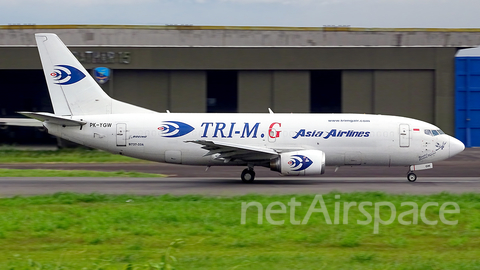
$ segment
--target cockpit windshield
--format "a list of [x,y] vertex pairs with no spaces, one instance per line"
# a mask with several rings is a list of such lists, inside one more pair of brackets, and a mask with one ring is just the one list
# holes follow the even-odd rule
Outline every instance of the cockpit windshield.
[[445,134],[442,130],[438,129],[438,130],[425,129],[424,132],[426,135],[435,136],[436,136],[440,135]]

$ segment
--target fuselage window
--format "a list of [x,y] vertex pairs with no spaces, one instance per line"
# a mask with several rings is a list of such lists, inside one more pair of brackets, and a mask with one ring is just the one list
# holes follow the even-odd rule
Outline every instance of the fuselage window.
[[433,135],[435,136],[440,135],[437,130],[432,130]]
[[430,135],[431,136],[432,135],[430,130],[426,129],[425,128],[424,132],[426,135]]

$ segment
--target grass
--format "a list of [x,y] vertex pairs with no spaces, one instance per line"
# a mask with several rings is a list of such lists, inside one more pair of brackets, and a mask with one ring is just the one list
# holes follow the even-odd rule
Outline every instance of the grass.
[[148,173],[134,172],[119,171],[109,172],[94,171],[82,170],[54,170],[32,169],[24,170],[26,169],[0,169],[0,177],[147,177],[145,178],[154,177],[162,177],[165,175]]
[[[343,224],[343,208],[340,208],[338,224],[327,224],[323,215],[317,212],[312,214],[308,224],[293,225],[289,221],[291,210],[288,204],[293,196],[301,205],[295,208],[294,220],[303,220],[315,195],[278,195],[274,196],[248,195],[235,197],[179,196],[164,195],[158,196],[113,195],[60,193],[47,196],[0,198],[0,269],[169,269],[173,267],[177,269],[480,269],[480,194],[464,194],[460,195],[444,193],[433,195],[393,195],[377,192],[362,193],[331,193],[322,195],[333,222],[335,203],[354,202],[392,202],[397,209],[397,215],[412,208],[400,206],[402,202],[414,202],[421,206],[428,202],[456,202],[462,211],[458,214],[447,214],[447,219],[458,219],[458,225],[428,225],[421,222],[417,225],[402,225],[397,220],[390,225],[380,225],[379,234],[373,234],[373,225],[359,225],[354,220],[364,220],[365,216],[354,206],[349,211],[349,224]],[[258,202],[266,209],[267,205],[277,201],[287,205],[286,212],[270,215],[273,220],[287,220],[283,225],[270,225],[263,214],[263,224],[257,224],[257,213],[254,206],[248,209],[245,224],[241,224],[241,202]],[[425,217],[433,221],[439,217],[439,207],[428,207]],[[382,208],[381,217],[387,219],[390,213]],[[364,208],[373,216],[373,206]],[[341,194],[341,199],[334,199],[337,194]],[[405,220],[413,219],[411,214]]]
[[54,151],[46,151],[16,150],[5,146],[0,148],[0,163],[122,163],[143,162],[147,162],[141,160],[119,155],[115,155],[104,151],[87,149],[83,148],[61,149]]
[[[147,162],[141,160],[114,154],[98,150],[93,150],[84,148],[62,149],[52,151],[16,150],[6,146],[0,147],[0,163],[89,163],[120,163]],[[14,169],[0,169],[0,177],[36,177],[40,176],[45,177],[162,177],[164,175],[135,172],[127,172],[123,171],[107,172],[79,170],[42,170],[30,169],[26,170]]]

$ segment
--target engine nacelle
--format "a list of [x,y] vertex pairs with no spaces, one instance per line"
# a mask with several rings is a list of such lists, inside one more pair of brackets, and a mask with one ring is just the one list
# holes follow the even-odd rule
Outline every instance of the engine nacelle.
[[284,175],[296,176],[305,175],[319,175],[325,173],[325,154],[323,151],[315,150],[303,150],[299,151],[291,152],[280,154],[277,158],[270,160],[270,166],[271,170],[279,172]]

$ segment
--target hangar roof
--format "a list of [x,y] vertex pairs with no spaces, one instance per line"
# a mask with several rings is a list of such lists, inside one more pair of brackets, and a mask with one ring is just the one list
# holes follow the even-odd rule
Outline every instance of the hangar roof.
[[67,45],[86,46],[185,46],[242,46],[253,47],[257,46],[276,47],[335,47],[339,46],[368,47],[451,47],[464,48],[480,46],[480,29],[474,28],[459,29],[441,28],[357,28],[346,26],[303,27],[258,27],[236,26],[204,26],[182,25],[0,25],[0,46],[12,47],[17,46],[35,46],[34,33],[51,32],[58,34]]

